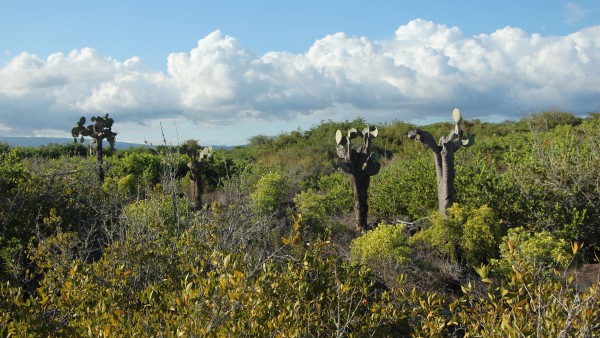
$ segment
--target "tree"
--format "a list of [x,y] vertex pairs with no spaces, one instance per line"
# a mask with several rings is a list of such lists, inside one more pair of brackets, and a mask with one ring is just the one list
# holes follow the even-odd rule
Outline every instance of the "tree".
[[474,138],[463,139],[463,132],[460,127],[462,119],[459,108],[453,109],[453,118],[455,122],[455,128],[446,136],[440,137],[437,143],[432,135],[425,131],[418,129],[413,130],[408,133],[409,139],[414,139],[430,149],[433,152],[436,170],[438,194],[438,201],[439,213],[446,216],[446,211],[455,201],[455,195],[454,180],[455,176],[454,157],[454,153],[462,146],[468,147],[474,143]]
[[203,206],[202,197],[204,190],[204,183],[202,177],[205,173],[205,160],[211,156],[212,152],[212,147],[205,147],[199,152],[199,146],[196,140],[188,140],[183,147],[185,152],[190,160],[187,165],[190,170],[190,178],[193,182],[192,189],[192,195],[194,199],[194,207],[195,211],[201,210]]
[[355,128],[349,129],[347,136],[342,135],[341,131],[337,130],[336,134],[337,154],[344,161],[339,163],[339,167],[346,173],[350,174],[352,178],[355,204],[355,218],[357,231],[367,230],[368,202],[368,190],[370,183],[370,177],[377,174],[381,167],[370,151],[371,139],[376,138],[378,134],[377,128],[367,126],[362,132],[363,136],[363,145],[357,149],[353,149],[351,145],[351,140],[359,136]]
[[100,116],[92,117],[91,121],[96,123],[91,124],[86,127],[84,126],[86,122],[86,118],[82,116],[77,124],[77,126],[72,129],[72,135],[76,144],[77,140],[77,137],[80,137],[80,142],[83,142],[85,136],[92,138],[92,143],[96,143],[96,154],[98,173],[100,182],[104,181],[103,155],[103,140],[105,139],[109,142],[111,151],[114,149],[115,138],[117,133],[112,131],[112,126],[115,121],[106,114],[104,117]]

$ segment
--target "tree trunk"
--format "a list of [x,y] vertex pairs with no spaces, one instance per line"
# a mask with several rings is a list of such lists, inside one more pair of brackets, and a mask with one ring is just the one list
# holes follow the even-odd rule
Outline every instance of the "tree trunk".
[[368,230],[367,216],[368,218],[368,190],[370,183],[370,176],[364,175],[357,175],[353,174],[352,177],[354,189],[355,208],[355,226],[357,231],[363,229]]
[[194,210],[197,211],[201,210],[203,207],[202,195],[203,193],[203,183],[201,179],[200,178],[198,173],[196,173],[195,179],[192,186],[193,191],[194,203]]
[[444,143],[440,139],[441,151],[435,155],[440,159],[436,161],[436,170],[438,186],[438,200],[439,212],[442,216],[447,214],[447,210],[455,201],[455,195],[454,180],[455,176],[454,161],[454,145],[452,141]]
[[99,178],[101,185],[104,181],[105,175],[103,165],[103,152],[102,141],[103,140],[100,139],[96,140],[97,146],[97,152],[96,156],[97,162],[97,167]]
[[454,181],[455,177],[454,158],[454,152],[461,147],[461,141],[456,139],[458,134],[457,132],[452,132],[446,137],[441,137],[437,143],[433,137],[427,132],[417,129],[408,133],[408,137],[415,139],[430,149],[433,153],[436,170],[437,185],[438,193],[438,210],[441,215],[446,216],[447,210],[455,201],[455,192]]

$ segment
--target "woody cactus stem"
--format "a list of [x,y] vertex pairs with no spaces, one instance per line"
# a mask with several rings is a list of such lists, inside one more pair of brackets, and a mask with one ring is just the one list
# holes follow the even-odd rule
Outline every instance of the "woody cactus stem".
[[455,122],[455,128],[446,136],[440,137],[437,143],[431,134],[425,131],[418,129],[413,130],[408,133],[408,137],[419,142],[428,148],[433,152],[436,171],[438,194],[438,205],[440,214],[446,216],[447,210],[455,201],[455,192],[454,181],[455,177],[454,154],[461,146],[468,147],[475,143],[472,137],[463,139],[463,132],[460,127],[462,119],[459,109],[455,108],[453,111],[453,118]]
[[115,121],[106,114],[105,116],[100,116],[92,117],[91,120],[95,124],[91,124],[85,127],[86,119],[82,116],[77,124],[72,130],[72,135],[76,144],[79,136],[80,143],[83,143],[85,137],[92,137],[92,142],[96,144],[96,150],[97,168],[100,182],[104,182],[103,151],[103,140],[106,139],[109,143],[111,151],[114,149],[115,140],[117,133],[112,131],[112,126]]
[[197,142],[191,139],[186,146],[186,152],[190,160],[187,165],[190,170],[190,179],[193,183],[192,188],[192,195],[194,199],[194,207],[195,211],[201,210],[203,206],[202,195],[204,191],[204,186],[202,176],[204,175],[205,167],[205,160],[209,158],[212,154],[212,147],[206,147],[199,151]]
[[346,173],[350,174],[352,179],[355,204],[355,224],[357,231],[366,230],[368,226],[367,224],[368,208],[368,190],[370,183],[370,177],[377,174],[380,169],[380,164],[375,159],[370,149],[372,139],[377,137],[378,133],[377,128],[367,126],[362,132],[363,145],[357,149],[353,149],[351,145],[351,140],[360,136],[357,130],[353,128],[348,130],[347,136],[342,134],[339,129],[336,133],[337,155],[343,160],[339,163],[339,167]]

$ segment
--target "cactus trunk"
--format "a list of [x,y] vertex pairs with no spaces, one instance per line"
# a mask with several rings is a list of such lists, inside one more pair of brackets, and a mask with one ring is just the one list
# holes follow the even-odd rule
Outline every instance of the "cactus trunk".
[[343,160],[339,165],[340,169],[351,175],[353,184],[355,219],[355,227],[357,231],[367,230],[368,226],[367,218],[368,216],[368,190],[370,183],[370,177],[377,174],[380,169],[380,165],[375,159],[372,152],[370,152],[371,140],[377,137],[378,133],[377,128],[367,126],[362,132],[363,145],[354,150],[351,145],[351,140],[359,137],[358,131],[353,128],[348,130],[347,136],[343,135],[339,129],[335,136],[337,146],[336,148],[338,156]]
[[434,153],[434,156],[436,168],[439,213],[442,215],[446,215],[446,211],[455,201],[455,194],[454,181],[455,177],[454,158],[454,147],[452,143],[446,143],[442,145],[442,150],[438,153]]
[[362,175],[351,175],[352,179],[355,204],[355,227],[358,232],[362,229],[368,229],[368,190],[370,183],[370,176]]
[[195,178],[193,181],[192,188],[192,194],[194,201],[194,210],[197,211],[201,210],[203,207],[203,202],[202,197],[203,191],[204,189],[202,180],[200,176],[200,173],[196,173],[194,174]]
[[105,176],[103,164],[103,153],[102,140],[100,139],[101,140],[97,140],[97,151],[96,155],[97,165],[97,169],[100,183],[103,183],[104,181]]
[[455,175],[454,154],[461,147],[470,147],[474,142],[473,138],[462,139],[463,133],[460,127],[460,123],[462,120],[459,109],[454,109],[453,116],[455,123],[455,128],[446,137],[442,136],[437,143],[431,134],[425,131],[418,129],[413,130],[408,133],[409,138],[414,139],[430,149],[433,153],[436,170],[437,185],[438,193],[438,210],[441,215],[446,216],[447,210],[455,201],[455,188],[454,183]]
[[182,146],[183,150],[188,156],[190,160],[187,165],[190,171],[189,177],[192,182],[191,191],[194,202],[194,210],[197,211],[202,210],[203,204],[202,195],[204,191],[204,186],[203,177],[205,173],[205,160],[211,156],[212,152],[212,147],[206,147],[199,151],[199,146],[196,140],[189,140]]

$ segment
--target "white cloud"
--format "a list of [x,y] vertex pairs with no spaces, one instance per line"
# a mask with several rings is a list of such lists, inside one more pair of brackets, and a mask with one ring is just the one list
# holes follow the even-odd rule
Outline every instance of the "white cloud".
[[41,130],[68,130],[81,114],[110,113],[118,122],[151,124],[158,119],[180,118],[204,125],[230,125],[268,121],[344,118],[375,116],[379,119],[412,119],[422,116],[446,116],[454,106],[460,106],[467,117],[499,116],[514,117],[524,111],[536,111],[553,107],[580,113],[597,109],[600,102],[600,26],[586,28],[568,36],[550,37],[527,33],[518,28],[506,27],[489,34],[465,37],[460,29],[418,19],[398,27],[393,39],[380,41],[337,33],[318,39],[306,53],[296,54],[273,51],[260,56],[248,51],[235,38],[216,31],[199,40],[197,46],[189,51],[169,54],[167,72],[148,71],[139,56],[122,61],[106,57],[89,48],[51,55],[44,59],[26,52],[15,56],[0,70],[0,121],[9,133],[34,135]]
[[564,22],[570,25],[574,25],[583,20],[586,16],[588,11],[582,7],[578,4],[573,2],[566,2],[564,5],[565,12],[564,17]]

